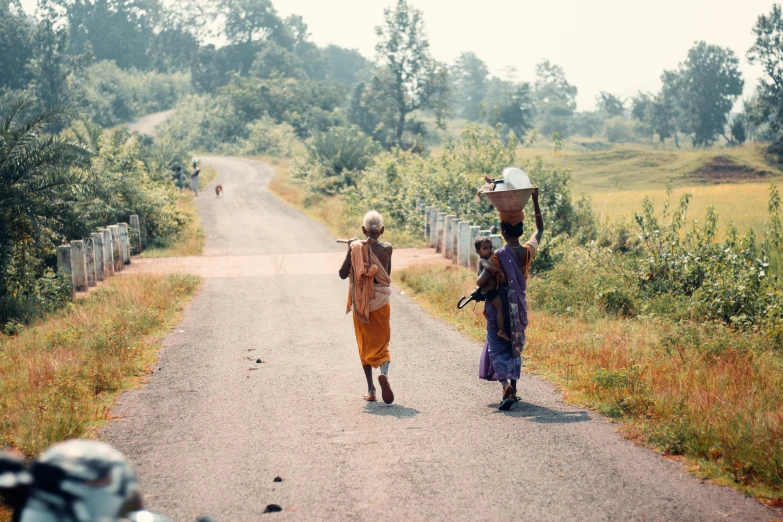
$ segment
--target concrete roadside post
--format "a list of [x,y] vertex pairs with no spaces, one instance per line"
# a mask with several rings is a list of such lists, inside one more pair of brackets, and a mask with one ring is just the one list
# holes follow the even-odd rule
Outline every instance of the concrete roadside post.
[[458,257],[458,262],[459,266],[468,267],[470,264],[470,254],[471,250],[470,239],[471,222],[462,221],[459,225]]
[[119,228],[121,243],[121,249],[122,259],[123,263],[127,265],[131,263],[130,256],[130,246],[128,224],[126,223],[118,223]]
[[[57,271],[65,273],[72,278],[71,250],[69,245],[60,245],[56,247],[57,267]],[[73,282],[71,286],[72,292],[72,298],[75,293],[74,289]]]
[[425,206],[424,215],[424,237],[429,241],[431,237],[431,225],[432,221],[431,218],[431,214],[433,210],[433,206]]
[[118,225],[111,225],[108,227],[111,232],[112,240],[112,252],[113,264],[114,272],[116,273],[123,270],[123,266],[120,242],[120,233]]
[[77,292],[84,292],[88,291],[87,271],[84,241],[80,240],[70,241],[71,252],[72,272],[74,290]]
[[131,254],[137,255],[142,252],[141,236],[140,227],[140,223],[138,215],[130,215],[131,243]]
[[103,237],[103,245],[104,251],[103,255],[104,265],[104,277],[107,278],[114,274],[113,246],[112,248],[112,235],[109,228],[104,228],[99,230]]
[[454,221],[457,217],[454,215],[448,215],[445,217],[444,230],[444,246],[443,253],[444,257],[449,258],[451,257],[453,248],[453,235],[452,230]]
[[84,238],[86,269],[88,286],[91,287],[97,286],[95,257],[96,259],[95,251],[95,247],[91,236]]
[[95,269],[96,281],[104,281],[104,270],[105,264],[104,259],[103,232],[95,232],[91,236],[95,251]]
[[478,269],[478,255],[475,250],[475,240],[479,237],[480,233],[480,226],[469,226],[469,266],[474,269]]
[[492,234],[489,236],[492,241],[492,246],[493,250],[496,250],[502,247],[502,236],[499,234]]
[[438,212],[436,220],[436,252],[442,253],[444,249],[445,229],[445,222],[446,212]]
[[139,216],[140,233],[142,250],[146,250],[148,246],[147,243],[147,235],[146,224],[145,220],[143,216]]
[[484,230],[480,230],[480,235],[483,236],[489,237],[492,233],[491,230],[486,229]]
[[453,221],[451,230],[452,240],[451,258],[454,263],[458,265],[458,254],[459,232],[459,226],[462,221],[455,217]]
[[429,244],[430,248],[437,248],[437,227],[436,227],[438,215],[440,213],[439,209],[433,208],[430,214],[430,231]]
[[416,204],[416,208],[417,210],[421,210],[424,208],[424,204],[423,200],[419,199],[417,199]]

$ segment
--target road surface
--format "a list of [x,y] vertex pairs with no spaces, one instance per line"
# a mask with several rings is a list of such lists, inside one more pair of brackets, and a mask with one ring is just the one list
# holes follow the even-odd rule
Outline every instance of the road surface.
[[155,136],[156,128],[166,120],[175,111],[172,109],[168,110],[149,114],[133,122],[127,123],[127,127],[134,131],[144,134]]
[[[208,190],[197,200],[207,237],[205,256],[215,259],[200,293],[186,309],[181,323],[165,339],[160,362],[146,387],[125,394],[114,413],[122,418],[109,425],[103,435],[128,456],[137,469],[148,506],[183,522],[208,513],[219,522],[259,520],[268,504],[279,504],[284,511],[263,516],[281,520],[536,520],[719,520],[742,521],[775,519],[776,512],[733,490],[704,483],[688,474],[679,464],[619,438],[615,426],[601,416],[562,403],[554,388],[535,376],[524,376],[520,382],[521,401],[511,412],[497,412],[499,385],[476,378],[481,346],[427,314],[397,290],[392,297],[391,381],[397,400],[392,406],[362,401],[366,387],[356,348],[351,317],[345,315],[346,285],[337,275],[342,250],[321,226],[276,199],[265,188],[272,174],[271,167],[245,159],[203,158],[217,168],[226,198],[217,200]],[[232,257],[245,269],[230,269]]]

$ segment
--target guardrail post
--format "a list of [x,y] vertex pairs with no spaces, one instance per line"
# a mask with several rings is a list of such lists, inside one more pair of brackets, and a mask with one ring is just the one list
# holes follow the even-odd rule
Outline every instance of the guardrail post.
[[103,233],[99,231],[91,235],[92,240],[95,252],[95,276],[97,281],[104,281],[104,269],[105,265],[104,258]]
[[71,249],[69,245],[60,245],[56,247],[57,267],[58,272],[63,272],[69,276],[72,280],[71,288],[73,297],[75,293],[73,285],[73,279],[71,257]]
[[114,274],[113,242],[111,230],[107,227],[98,230],[103,237],[103,245],[104,277],[106,278]]
[[458,234],[459,232],[458,249],[458,264],[464,267],[468,267],[470,263],[470,252],[471,248],[470,241],[470,236],[471,222],[461,221],[459,224]]
[[454,217],[451,229],[452,241],[452,246],[450,254],[450,257],[455,264],[458,264],[458,255],[459,233],[459,225],[461,222],[460,218]]
[[73,284],[75,292],[88,292],[87,269],[85,255],[85,248],[84,241],[80,240],[75,240],[70,242],[71,252],[72,272]]
[[431,236],[431,215],[433,208],[432,206],[425,206],[424,213],[424,237],[429,240]]
[[491,230],[487,229],[483,230],[480,230],[480,235],[483,236],[490,237],[492,234]]
[[445,231],[445,222],[446,212],[438,212],[436,220],[436,243],[435,247],[437,253],[442,253],[444,249]]
[[469,226],[469,266],[474,269],[478,269],[478,255],[475,251],[475,240],[479,237],[480,233],[480,226]]
[[416,209],[419,210],[423,209],[424,208],[424,204],[423,200],[419,199],[417,199],[416,204]]
[[143,215],[139,216],[140,233],[142,250],[146,250],[148,246],[147,241],[147,237],[146,222]]
[[84,238],[85,257],[86,265],[86,271],[88,286],[91,287],[97,286],[96,276],[95,249],[91,236]]
[[492,242],[492,246],[493,250],[496,250],[502,247],[502,236],[499,234],[492,234],[489,236]]
[[121,249],[120,238],[120,233],[118,225],[111,225],[108,227],[111,232],[112,240],[112,256],[114,272],[118,272],[123,270],[123,265]]
[[457,219],[455,215],[447,215],[445,217],[444,232],[445,230],[444,242],[443,255],[447,258],[451,258],[454,246],[454,238],[453,231],[454,223]]
[[139,216],[137,215],[130,215],[131,241],[131,253],[138,256],[142,251],[141,236]]
[[437,248],[437,224],[438,214],[440,213],[439,209],[433,208],[430,214],[430,229],[429,244],[430,248]]
[[125,265],[130,264],[130,244],[128,230],[128,223],[119,223],[118,225],[120,233],[121,247],[122,260]]

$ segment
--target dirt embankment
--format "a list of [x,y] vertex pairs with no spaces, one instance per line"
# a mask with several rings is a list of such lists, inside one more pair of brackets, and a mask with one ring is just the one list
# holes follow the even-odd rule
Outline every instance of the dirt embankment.
[[739,163],[727,156],[716,156],[699,168],[690,173],[691,176],[710,182],[720,183],[759,181],[764,179],[773,174],[769,171],[756,169],[748,165]]

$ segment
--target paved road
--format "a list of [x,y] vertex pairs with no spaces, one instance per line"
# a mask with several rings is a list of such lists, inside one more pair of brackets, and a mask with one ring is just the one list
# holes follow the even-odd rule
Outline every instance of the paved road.
[[155,135],[156,128],[166,120],[174,111],[173,109],[149,114],[135,121],[126,124],[129,129],[145,134]]
[[732,490],[699,482],[676,463],[620,439],[613,425],[600,416],[563,404],[551,385],[527,375],[520,382],[522,401],[509,413],[497,412],[498,386],[477,380],[480,346],[424,312],[403,295],[393,292],[391,381],[398,401],[393,405],[363,403],[364,383],[350,317],[345,316],[346,284],[337,277],[337,266],[323,264],[339,249],[323,228],[280,202],[264,189],[273,171],[267,166],[244,159],[204,158],[218,169],[226,198],[198,197],[198,203],[208,237],[206,256],[224,257],[315,253],[310,272],[300,267],[289,274],[284,257],[274,271],[207,278],[201,291],[186,310],[181,324],[166,337],[159,367],[144,388],[125,395],[115,413],[123,417],[108,427],[104,435],[128,455],[138,471],[149,507],[184,521],[209,513],[220,522],[258,520],[267,504],[280,504],[285,511],[267,516],[282,520],[737,520],[771,520],[776,513]]

